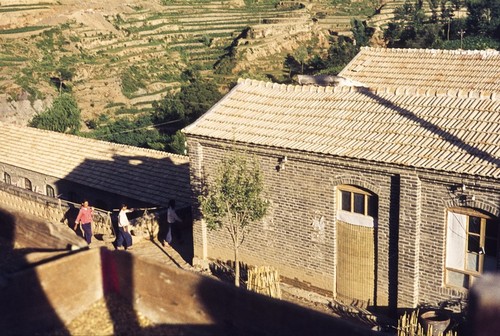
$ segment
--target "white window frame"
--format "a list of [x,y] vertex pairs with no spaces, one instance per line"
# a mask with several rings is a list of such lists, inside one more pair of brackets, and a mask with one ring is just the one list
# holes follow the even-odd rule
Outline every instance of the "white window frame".
[[[447,212],[447,223],[445,273],[444,281],[446,286],[454,287],[464,289],[469,289],[473,284],[484,272],[484,261],[487,256],[483,253],[485,245],[486,235],[486,226],[487,220],[493,220],[497,225],[496,249],[496,267],[498,270],[498,260],[500,256],[500,227],[500,221],[496,218],[483,212],[470,208],[450,208]],[[470,221],[471,217],[480,218],[480,233],[470,232]],[[479,252],[473,251],[468,248],[469,239],[478,239]],[[468,269],[472,263],[470,262],[476,258],[475,265],[477,270]],[[451,280],[452,275],[455,277],[455,281]],[[461,285],[457,284],[461,281]]]
[[[369,201],[376,202],[376,196],[368,190],[352,185],[341,185],[337,187],[337,196],[338,204],[337,219],[350,224],[368,227],[376,227],[376,220],[373,216],[369,215]],[[363,213],[354,212],[354,202],[355,194],[363,195]],[[343,209],[343,192],[347,192],[350,193],[350,210]]]

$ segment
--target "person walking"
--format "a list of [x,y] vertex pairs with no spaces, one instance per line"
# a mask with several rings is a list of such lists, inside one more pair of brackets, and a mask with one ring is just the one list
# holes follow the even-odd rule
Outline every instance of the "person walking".
[[126,250],[132,246],[132,238],[130,232],[129,226],[130,222],[126,214],[134,211],[134,209],[128,209],[126,204],[122,204],[121,210],[118,215],[118,231],[116,239],[114,244],[115,250],[122,246]]
[[176,222],[182,223],[182,219],[178,216],[175,210],[175,204],[176,206],[175,200],[171,199],[169,202],[169,206],[167,210],[167,224],[166,239],[165,239],[168,244],[171,244],[172,240],[172,236],[173,226]]
[[75,223],[74,230],[76,230],[78,225],[80,224],[83,231],[83,236],[89,246],[91,245],[92,237],[92,223],[93,207],[89,207],[89,203],[88,200],[84,200],[77,216]]

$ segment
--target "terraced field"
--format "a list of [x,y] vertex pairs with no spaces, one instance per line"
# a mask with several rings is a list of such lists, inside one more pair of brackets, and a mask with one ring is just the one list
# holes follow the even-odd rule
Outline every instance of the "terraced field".
[[[349,16],[336,15],[333,10],[319,20],[314,15],[327,5],[322,0],[316,3],[280,2],[269,0],[252,1],[248,0],[130,0],[88,1],[66,0],[3,0],[0,4],[0,119],[22,124],[47,107],[59,88],[70,87],[87,121],[103,113],[109,114],[138,113],[150,110],[153,102],[159,100],[168,92],[178,89],[182,83],[181,73],[187,69],[198,69],[208,78],[214,78],[222,87],[230,85],[238,76],[264,76],[283,77],[283,59],[301,45],[307,45],[318,54],[328,50],[328,36],[333,31],[348,30]],[[230,72],[216,73],[213,68],[231,49],[233,53],[233,67]]]

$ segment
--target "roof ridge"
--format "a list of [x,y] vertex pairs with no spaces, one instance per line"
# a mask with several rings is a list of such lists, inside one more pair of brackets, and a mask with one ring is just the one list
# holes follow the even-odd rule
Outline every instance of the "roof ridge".
[[275,83],[266,81],[250,79],[243,79],[239,78],[237,82],[240,84],[245,84],[250,86],[263,87],[281,90],[282,91],[309,92],[317,93],[334,92],[357,92],[359,88],[363,88],[360,86],[343,85],[333,86],[307,85],[293,84],[289,84]]
[[84,138],[86,142],[91,142],[104,144],[109,146],[120,147],[120,148],[138,150],[146,152],[155,153],[172,157],[185,158],[187,156],[153,149],[134,146],[124,144],[116,143],[98,139],[90,138],[83,137],[78,135],[64,133],[32,127],[27,126],[23,126],[11,124],[0,121],[0,127],[8,127],[20,129],[29,129],[31,132],[46,133],[53,135],[58,135],[64,137],[72,138],[80,140],[84,140]]
[[495,91],[481,90],[448,89],[436,88],[421,88],[394,86],[366,87],[358,86],[319,86],[309,85],[287,84],[274,83],[260,80],[245,79],[243,80],[238,80],[238,83],[244,83],[251,86],[257,86],[275,89],[282,91],[308,92],[317,93],[341,93],[364,92],[369,91],[377,94],[386,93],[397,95],[426,96],[429,97],[450,97],[463,98],[486,99],[494,101],[500,100],[500,92]]
[[389,93],[395,95],[408,95],[415,96],[438,97],[472,98],[475,99],[483,99],[495,101],[500,100],[500,92],[483,90],[446,89],[438,88],[422,88],[404,87],[384,86],[375,88],[373,87],[369,88],[355,87],[359,90],[362,89],[370,91],[377,94],[384,93]]
[[471,50],[457,49],[453,50],[443,49],[436,49],[414,48],[393,48],[373,47],[365,46],[360,48],[361,50],[374,51],[380,52],[381,51],[397,53],[397,52],[402,53],[422,52],[427,53],[439,54],[462,55],[470,55],[493,56],[500,56],[500,51],[492,49],[482,50]]

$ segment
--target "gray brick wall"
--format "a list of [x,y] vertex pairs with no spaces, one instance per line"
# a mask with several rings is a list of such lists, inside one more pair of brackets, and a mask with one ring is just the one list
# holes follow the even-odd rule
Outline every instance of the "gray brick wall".
[[[272,203],[271,211],[264,220],[252,226],[240,253],[243,262],[253,265],[270,265],[276,267],[284,278],[314,290],[333,293],[335,288],[336,248],[335,226],[337,213],[336,188],[342,184],[351,184],[368,189],[378,196],[378,224],[376,242],[376,305],[383,306],[414,307],[420,303],[434,304],[452,297],[467,295],[464,291],[446,287],[444,283],[446,219],[446,208],[461,205],[462,192],[452,192],[453,187],[465,183],[468,187],[465,194],[476,196],[474,201],[468,201],[468,205],[477,207],[498,216],[500,200],[500,182],[494,179],[482,178],[460,174],[423,171],[395,166],[302,153],[296,153],[270,148],[247,148],[250,154],[256,154],[264,174],[267,196]],[[227,147],[212,141],[189,138],[188,143],[192,186],[195,196],[200,182],[205,178],[210,177]],[[206,232],[206,246],[200,214],[196,212],[193,231],[195,263],[211,259],[232,260],[233,254],[228,234],[223,230]],[[323,215],[326,224],[323,232],[314,231],[313,221]],[[276,171],[278,159],[286,154],[288,159],[284,170]]]
[[33,189],[36,193],[46,194],[46,186],[49,185],[54,189],[57,195],[58,190],[56,184],[57,180],[46,175],[30,171],[14,166],[3,163],[0,163],[0,179],[3,183],[4,179],[4,173],[10,174],[11,180],[11,184],[20,187],[25,188],[24,179],[27,178],[31,181]]
[[[59,179],[52,176],[24,169],[11,165],[0,162],[0,183],[4,183],[4,172],[10,175],[12,185],[21,188],[25,188],[24,179],[27,178],[31,181],[33,194],[46,195],[46,186],[49,185],[54,189],[55,195],[63,199],[77,203],[81,203],[84,199],[88,199],[91,205],[98,208],[109,211],[115,208],[119,208],[122,203],[128,204],[132,207],[136,207],[151,206],[151,204],[136,200],[125,195],[119,195],[101,190],[94,189],[81,184]],[[190,193],[187,189],[184,194],[181,199],[189,199]]]

